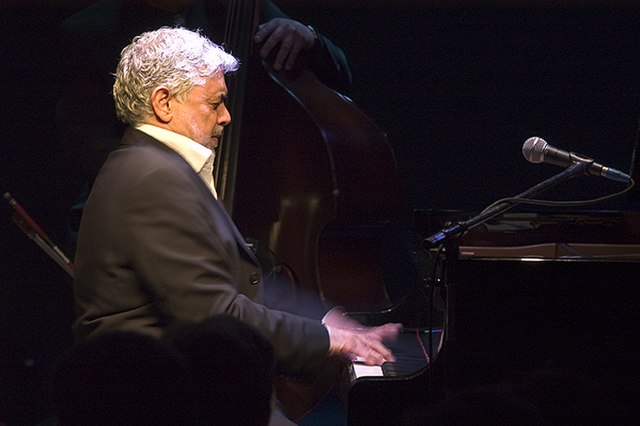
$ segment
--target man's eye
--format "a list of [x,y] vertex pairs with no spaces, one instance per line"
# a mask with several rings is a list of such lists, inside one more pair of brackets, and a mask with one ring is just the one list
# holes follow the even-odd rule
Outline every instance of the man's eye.
[[222,96],[219,101],[220,102],[212,102],[211,105],[210,103],[212,110],[217,110],[219,106],[223,104],[227,101],[227,97],[226,96]]

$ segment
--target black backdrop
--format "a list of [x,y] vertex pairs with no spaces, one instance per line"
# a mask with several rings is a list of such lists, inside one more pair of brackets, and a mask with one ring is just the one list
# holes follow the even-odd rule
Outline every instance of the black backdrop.
[[[350,97],[386,131],[394,148],[402,182],[405,218],[415,209],[462,209],[475,211],[500,198],[516,194],[560,171],[553,166],[527,164],[520,152],[522,144],[529,136],[540,136],[552,145],[586,154],[607,165],[628,171],[635,141],[640,110],[640,10],[630,7],[549,7],[448,7],[425,1],[423,6],[353,8],[346,3],[329,7],[288,5],[288,13],[313,24],[343,47],[353,68],[355,83]],[[67,169],[53,137],[52,116],[55,100],[48,66],[51,61],[51,28],[79,6],[27,6],[18,4],[2,9],[1,69],[1,113],[0,190],[11,192],[62,247],[67,248],[66,213],[81,185]],[[4,203],[0,211],[0,371],[3,383],[0,389],[0,421],[31,423],[47,414],[44,380],[49,364],[70,342],[69,326],[72,316],[69,283],[64,273],[10,221],[11,211]],[[568,183],[548,196],[558,198],[589,198],[621,189],[620,185],[586,176]],[[638,209],[623,199],[593,208]]]
[[[560,171],[553,167],[528,164],[521,154],[521,146],[528,137],[540,136],[553,146],[586,154],[605,164],[627,171],[630,165],[640,108],[640,9],[628,7],[443,7],[414,5],[394,10],[382,7],[362,10],[300,10],[295,12],[331,35],[348,53],[355,75],[354,99],[386,130],[395,149],[403,183],[405,203],[409,208],[480,208],[498,198],[518,193]],[[573,196],[581,198],[621,189],[591,178],[576,183],[589,189]]]

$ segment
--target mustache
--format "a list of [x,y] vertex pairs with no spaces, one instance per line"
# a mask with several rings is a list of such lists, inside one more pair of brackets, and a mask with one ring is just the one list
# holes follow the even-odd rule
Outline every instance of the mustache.
[[222,136],[224,128],[223,127],[219,127],[214,129],[211,136],[214,137],[220,138]]

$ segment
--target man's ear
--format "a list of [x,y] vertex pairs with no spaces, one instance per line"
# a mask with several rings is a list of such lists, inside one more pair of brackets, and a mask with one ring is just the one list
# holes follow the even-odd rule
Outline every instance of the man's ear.
[[165,87],[160,86],[153,91],[151,95],[151,103],[157,120],[163,123],[167,123],[171,121],[173,112],[170,102],[174,101],[174,99],[171,95],[169,90]]

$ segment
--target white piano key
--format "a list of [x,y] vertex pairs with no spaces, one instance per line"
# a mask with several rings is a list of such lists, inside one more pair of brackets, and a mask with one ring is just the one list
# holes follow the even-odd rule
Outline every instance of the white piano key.
[[381,366],[372,366],[356,363],[352,364],[353,374],[355,378],[377,376],[383,376],[383,372]]

